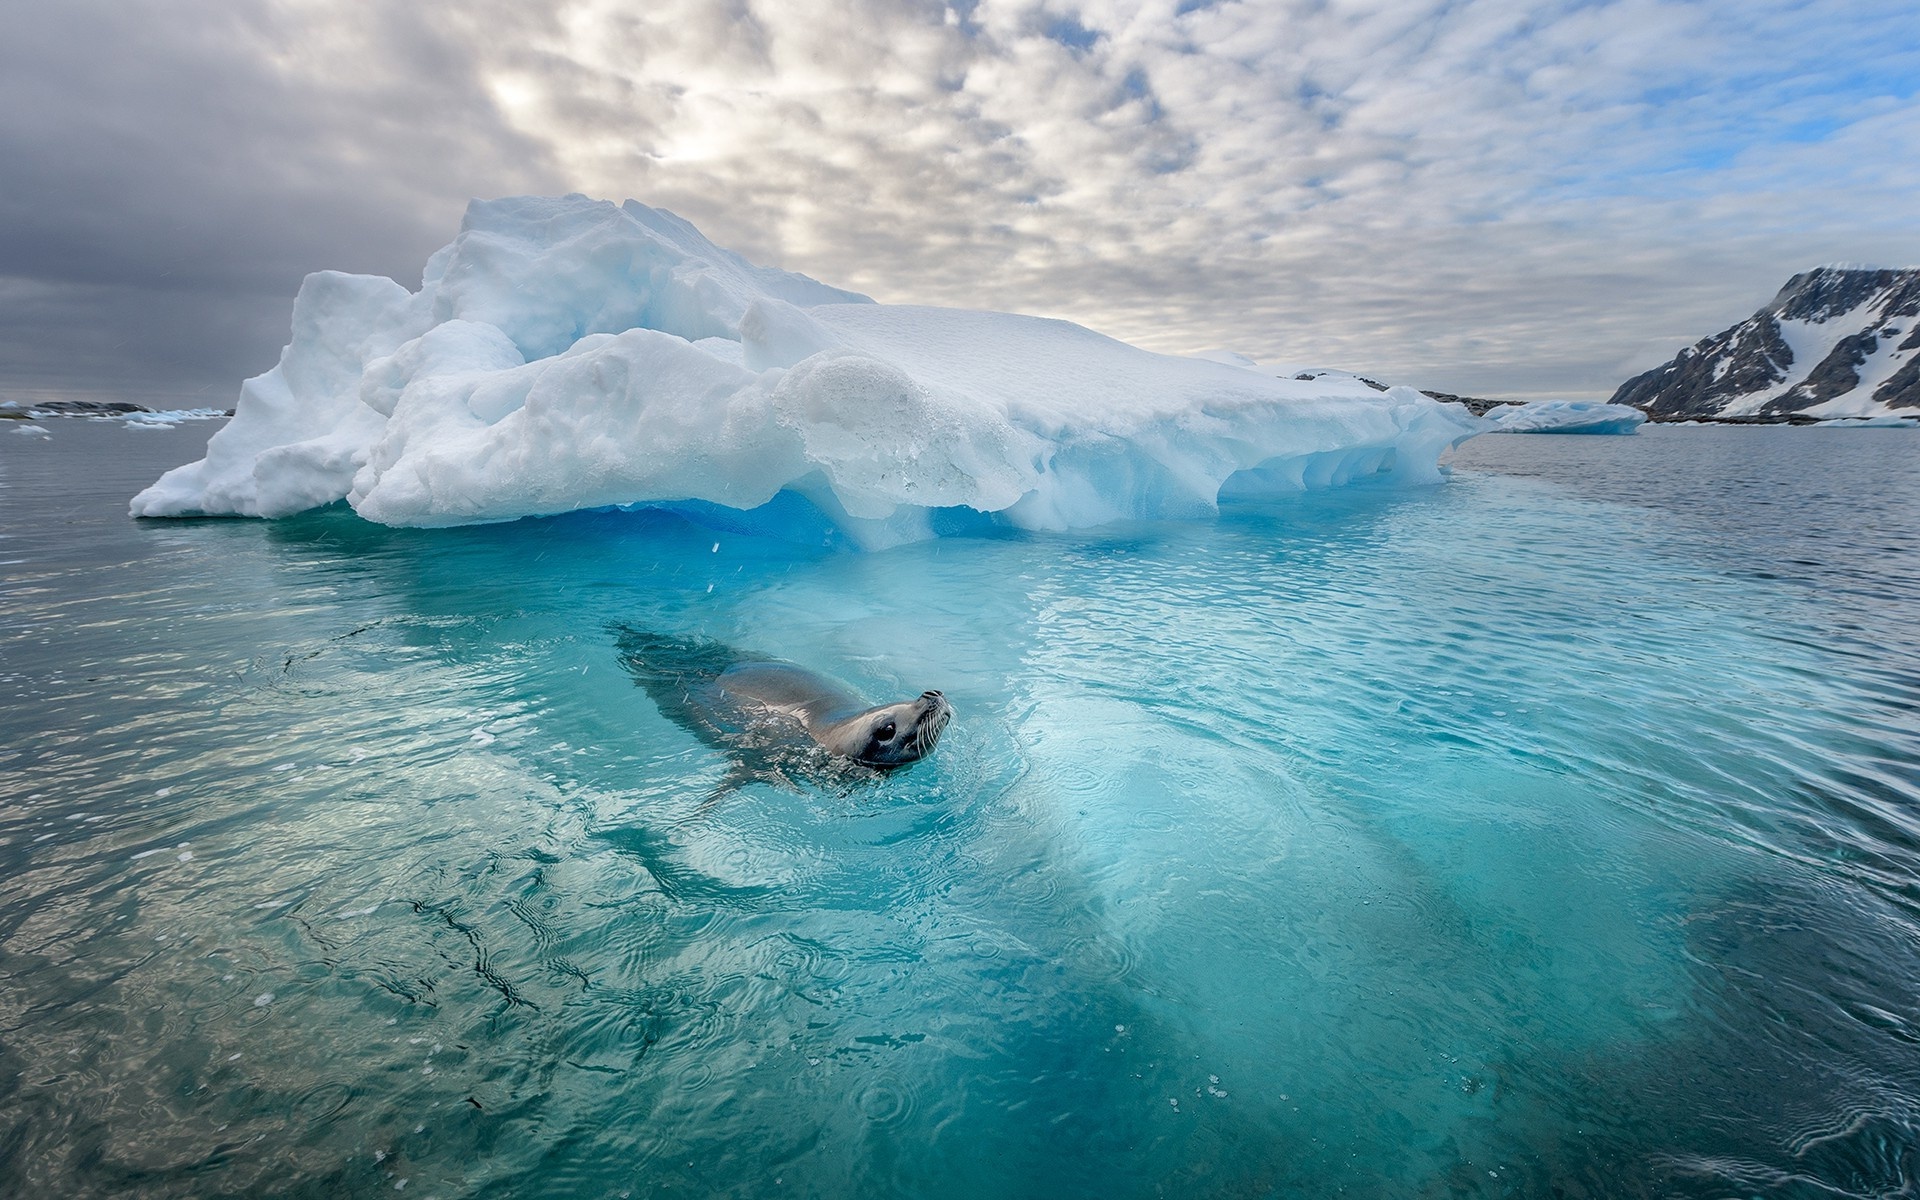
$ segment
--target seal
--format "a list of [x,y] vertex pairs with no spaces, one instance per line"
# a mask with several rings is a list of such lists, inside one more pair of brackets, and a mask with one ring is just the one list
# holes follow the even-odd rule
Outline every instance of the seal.
[[736,650],[717,642],[680,639],[616,625],[620,661],[666,716],[736,760],[734,772],[721,791],[755,780],[794,785],[794,777],[846,776],[848,767],[876,774],[907,766],[930,753],[952,717],[952,707],[940,691],[928,690],[915,699],[874,706],[833,680],[794,664]]
[[724,670],[710,685],[715,699],[721,703],[796,722],[817,745],[829,753],[878,770],[889,770],[918,760],[931,750],[951,717],[951,707],[939,690],[928,690],[915,700],[871,707],[829,679],[795,665],[773,661],[740,662]]

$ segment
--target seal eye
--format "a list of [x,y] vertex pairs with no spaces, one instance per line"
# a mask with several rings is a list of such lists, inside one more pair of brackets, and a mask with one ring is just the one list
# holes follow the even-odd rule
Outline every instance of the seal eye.
[[875,735],[878,740],[885,741],[890,740],[894,737],[896,730],[895,722],[889,719],[875,730]]

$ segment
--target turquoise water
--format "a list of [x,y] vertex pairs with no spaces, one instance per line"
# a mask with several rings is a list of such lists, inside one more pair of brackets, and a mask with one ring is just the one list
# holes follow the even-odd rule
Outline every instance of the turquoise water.
[[[602,513],[470,529],[395,532],[335,510],[277,522],[131,522],[124,501],[166,466],[195,457],[211,426],[155,431],[69,421],[43,440],[0,434],[0,1193],[28,1195],[792,1196],[1889,1195],[1920,1178],[1920,445],[1903,431],[1653,428],[1631,438],[1487,437],[1467,445],[1443,488],[1330,493],[1091,535],[956,538],[864,556],[716,533],[663,515]],[[616,661],[613,622],[765,652],[835,676],[876,701],[943,689],[957,714],[931,759],[878,780],[790,791],[756,783],[707,805],[729,762],[659,711]]]

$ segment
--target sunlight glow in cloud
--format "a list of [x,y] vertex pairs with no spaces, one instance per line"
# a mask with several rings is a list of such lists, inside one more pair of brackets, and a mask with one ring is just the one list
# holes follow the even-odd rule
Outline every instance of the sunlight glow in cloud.
[[[889,300],[1006,309],[1069,317],[1148,347],[1178,352],[1225,346],[1259,357],[1348,367],[1447,390],[1521,396],[1594,394],[1752,310],[1792,273],[1829,259],[1919,263],[1920,55],[1909,6],[1873,0],[1614,0],[1610,2],[1234,0],[982,0],[966,3],[573,0],[540,12],[489,2],[438,18],[388,0],[346,5],[258,4],[211,26],[220,36],[141,38],[129,10],[101,10],[147,75],[101,78],[101,99],[41,69],[1,86],[95,135],[106,122],[73,110],[116,103],[153,138],[223,146],[117,168],[95,136],[36,146],[15,195],[45,210],[52,182],[87,177],[161,199],[165,213],[134,217],[124,237],[166,220],[193,228],[202,200],[237,214],[196,233],[198,250],[214,260],[278,238],[272,260],[388,271],[408,282],[469,194],[575,190],[672,208],[747,255]],[[204,95],[164,82],[164,69],[197,71]],[[52,20],[32,34],[57,47],[76,30]],[[113,201],[37,222],[72,225]],[[32,280],[13,246],[0,270]],[[289,232],[283,222],[321,209],[314,226]],[[28,140],[13,104],[6,142]]]

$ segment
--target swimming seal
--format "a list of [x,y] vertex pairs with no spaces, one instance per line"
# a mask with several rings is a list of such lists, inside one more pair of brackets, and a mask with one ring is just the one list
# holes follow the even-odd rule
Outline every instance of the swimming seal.
[[930,753],[952,717],[952,707],[939,690],[928,690],[914,700],[871,706],[838,683],[796,665],[736,650],[721,643],[674,638],[616,625],[621,662],[665,714],[734,759],[737,782],[762,780],[792,785],[795,773],[816,777],[849,766],[879,773],[907,765]]
[[928,690],[915,700],[870,707],[825,677],[791,664],[769,661],[752,661],[733,664],[709,684],[713,700],[745,710],[756,709],[768,717],[792,719],[824,751],[876,769],[891,769],[916,761],[930,751],[951,717],[951,708],[940,691]]

